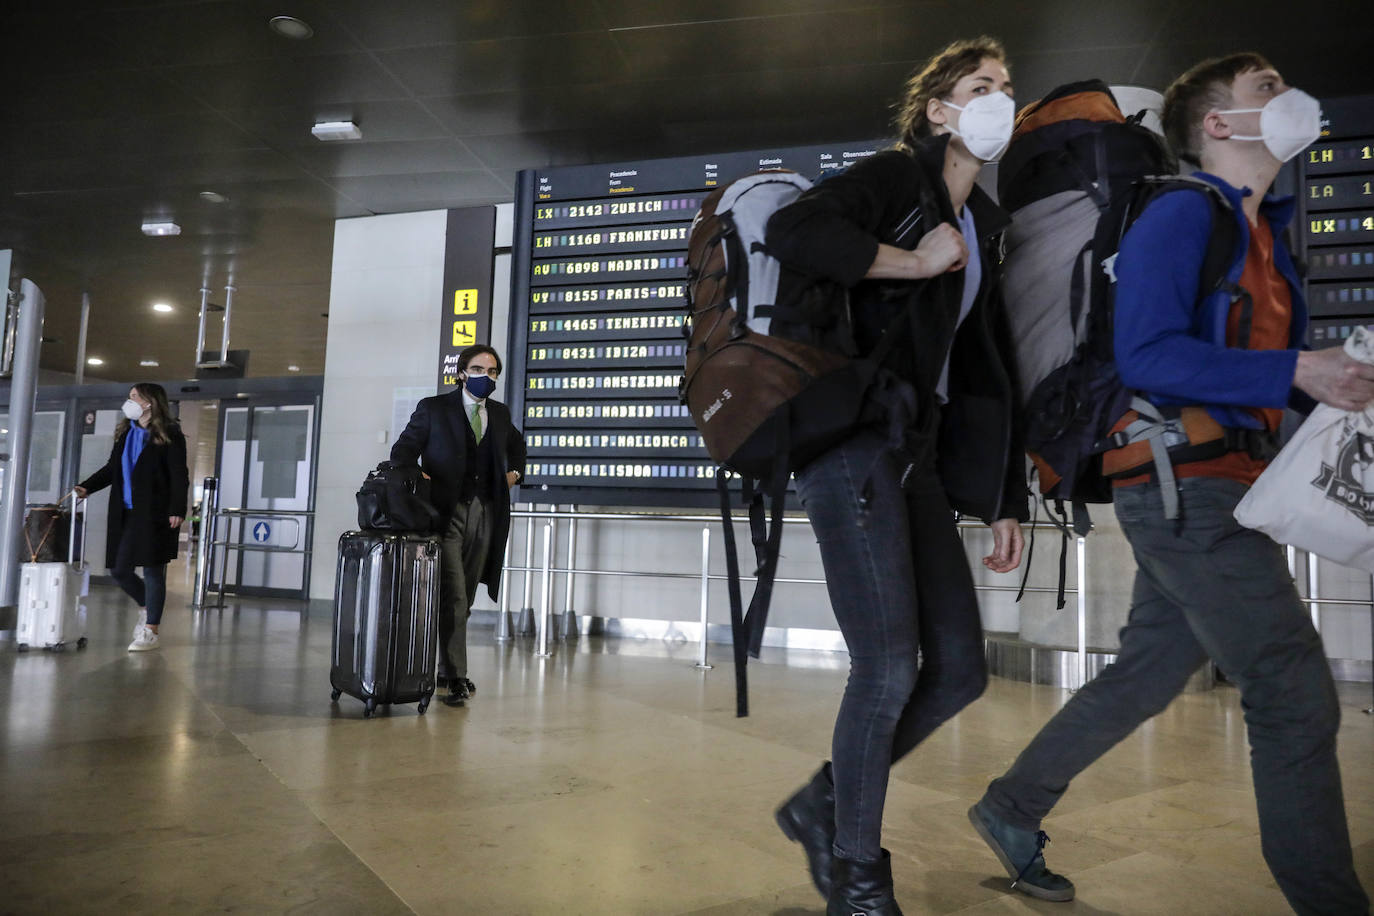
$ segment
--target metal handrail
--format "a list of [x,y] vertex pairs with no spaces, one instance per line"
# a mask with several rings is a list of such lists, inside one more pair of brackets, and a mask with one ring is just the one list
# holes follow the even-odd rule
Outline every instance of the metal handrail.
[[315,514],[314,510],[253,509],[235,508],[223,508],[217,510],[216,514],[220,516],[276,517],[289,517],[308,516],[313,517]]
[[[196,592],[202,600],[194,606],[204,608],[204,595],[210,574],[214,567],[214,552],[219,547],[222,560],[217,591],[217,602],[213,607],[224,608],[227,591],[227,568],[231,551],[254,553],[300,555],[306,563],[314,552],[307,539],[305,546],[285,547],[251,544],[226,540],[222,541],[215,539],[217,519],[242,520],[261,518],[297,518],[314,519],[315,510],[253,509],[235,507],[231,508],[215,508],[208,512],[203,512],[202,521],[201,543],[205,558],[203,566],[198,562]],[[308,525],[306,531],[308,538],[309,532]]]

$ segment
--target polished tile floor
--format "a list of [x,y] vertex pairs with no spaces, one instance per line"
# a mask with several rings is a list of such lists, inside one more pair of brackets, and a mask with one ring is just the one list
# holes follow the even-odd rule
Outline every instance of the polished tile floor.
[[[539,661],[529,640],[496,644],[489,629],[474,631],[471,676],[480,691],[467,709],[398,707],[365,721],[357,701],[328,702],[329,621],[280,604],[253,602],[196,614],[186,610],[184,579],[172,595],[160,651],[132,656],[125,652],[134,609],[111,588],[94,589],[89,647],[82,652],[18,654],[0,642],[0,913],[659,914],[814,914],[823,910],[808,883],[801,854],[775,830],[770,811],[823,757],[844,674],[833,654],[792,652],[751,666],[753,717],[734,719],[731,671],[721,649],[713,672],[695,671],[693,645],[584,638]],[[1186,696],[1078,779],[1049,823],[1050,862],[1079,884],[1074,904],[1040,904],[1015,894],[965,820],[964,810],[1066,697],[1063,691],[994,680],[986,696],[895,769],[885,831],[906,913],[1274,914],[1288,912],[1260,857],[1242,717],[1234,690]],[[1374,889],[1374,729],[1366,686],[1346,690],[1341,750],[1351,831],[1363,881]]]

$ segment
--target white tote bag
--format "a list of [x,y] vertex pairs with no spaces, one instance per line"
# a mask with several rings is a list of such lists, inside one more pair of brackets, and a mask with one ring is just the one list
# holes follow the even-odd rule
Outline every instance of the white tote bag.
[[[1374,406],[1353,413],[1320,404],[1236,507],[1235,516],[1240,524],[1263,532],[1279,543],[1291,545],[1346,566],[1374,573]],[[1374,335],[1358,326],[1344,347],[1351,357],[1374,365]]]

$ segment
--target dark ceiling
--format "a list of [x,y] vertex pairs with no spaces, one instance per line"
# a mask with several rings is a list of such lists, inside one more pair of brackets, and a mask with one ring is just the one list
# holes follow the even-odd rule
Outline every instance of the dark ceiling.
[[[200,286],[207,281],[218,304],[231,275],[235,286],[233,347],[251,349],[250,375],[323,372],[334,218],[510,201],[516,170],[882,136],[899,83],[917,62],[950,39],[988,32],[1007,44],[1019,99],[1029,100],[1057,83],[1091,76],[1158,87],[1200,57],[1252,48],[1268,54],[1291,81],[1322,97],[1374,92],[1368,58],[1374,42],[1374,4],[1364,0],[1299,2],[1076,2],[824,0],[277,0],[77,1],[9,4],[0,16],[4,97],[0,105],[0,247],[16,249],[16,274],[33,278],[49,297],[44,368],[74,369],[81,291],[93,298],[89,352],[108,361],[96,374],[118,380],[191,374]],[[311,124],[322,119],[353,119],[364,132],[360,141],[326,145],[310,136]],[[269,31],[268,19],[285,13],[310,23],[314,37],[294,42]],[[184,228],[179,238],[151,239],[139,233],[142,218],[168,215]],[[153,314],[153,301],[171,302],[174,314]],[[205,190],[228,198],[217,204],[200,199]],[[138,367],[148,357],[161,361],[156,371]]]

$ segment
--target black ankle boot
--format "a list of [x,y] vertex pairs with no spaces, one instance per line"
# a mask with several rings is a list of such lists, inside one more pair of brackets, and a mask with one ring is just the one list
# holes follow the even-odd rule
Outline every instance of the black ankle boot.
[[826,762],[807,784],[777,810],[775,818],[782,831],[789,839],[802,845],[806,854],[813,882],[823,898],[829,899],[832,882],[833,845],[835,834],[834,814],[835,810],[835,793],[830,763]]
[[889,852],[883,849],[881,861],[873,862],[861,862],[835,857],[833,861],[833,885],[828,901],[827,916],[903,916],[895,900]]

